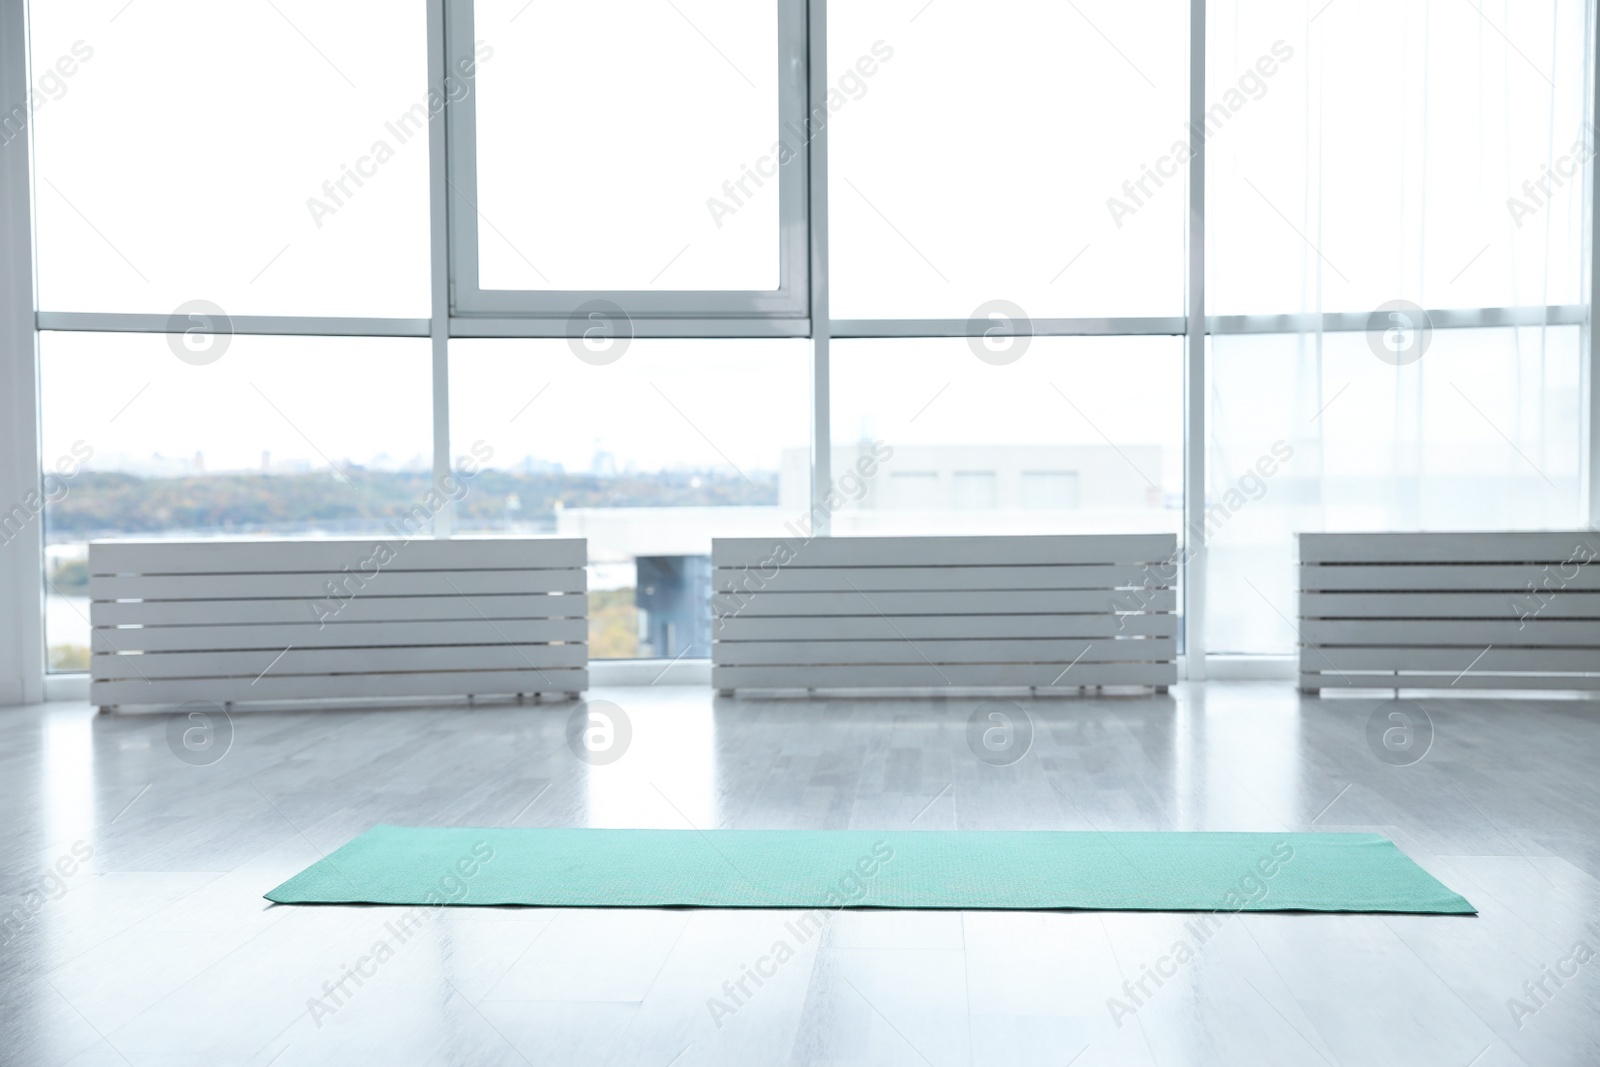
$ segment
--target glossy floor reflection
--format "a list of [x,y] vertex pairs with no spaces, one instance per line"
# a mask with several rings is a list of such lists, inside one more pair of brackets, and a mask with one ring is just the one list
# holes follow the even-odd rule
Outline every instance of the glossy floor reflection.
[[[0,907],[0,1061],[9,1064],[645,1064],[1161,1065],[1232,1064],[1574,1065],[1600,1063],[1600,961],[1573,946],[1600,948],[1600,707],[1595,701],[1303,699],[1285,684],[1211,684],[1162,696],[1040,699],[716,699],[704,688],[617,689],[589,694],[620,707],[586,748],[568,705],[234,713],[231,726],[161,716],[96,716],[79,704],[0,709],[3,859]],[[1383,832],[1482,910],[1478,918],[1261,914],[1236,916],[1200,945],[1177,914],[839,911],[801,938],[786,911],[454,909],[398,938],[395,907],[271,907],[259,894],[373,824],[772,828],[1356,830]],[[1195,947],[1181,962],[1171,956],[1179,939]]]

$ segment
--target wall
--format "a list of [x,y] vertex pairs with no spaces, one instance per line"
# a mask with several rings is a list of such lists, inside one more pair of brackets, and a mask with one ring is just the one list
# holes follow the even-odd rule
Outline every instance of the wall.
[[[0,143],[0,513],[13,514],[22,506],[30,516],[0,547],[0,705],[41,700],[43,687],[41,519],[28,503],[39,490],[36,354],[33,320],[34,306],[28,137],[24,134]],[[23,0],[0,0],[0,111],[30,119],[25,10]]]

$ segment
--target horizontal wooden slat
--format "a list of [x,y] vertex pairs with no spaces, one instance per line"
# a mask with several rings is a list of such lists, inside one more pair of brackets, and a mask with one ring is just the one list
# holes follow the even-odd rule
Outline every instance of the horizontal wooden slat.
[[550,692],[580,692],[588,688],[588,670],[559,668],[540,671],[452,672],[325,676],[276,676],[270,673],[252,685],[251,679],[164,680],[153,684],[140,680],[90,683],[90,703],[98,705],[168,705],[194,700],[221,702],[284,700],[423,697],[449,695],[489,695]]
[[993,639],[998,638],[1069,638],[1104,639],[1125,636],[1176,636],[1177,616],[1168,614],[1126,615],[1039,615],[924,617],[888,617],[873,615],[846,617],[730,617],[713,621],[713,638],[717,641],[761,640],[772,641],[824,639],[845,640],[881,640],[931,638]]
[[1148,563],[1169,560],[1176,554],[1176,536],[1171,534],[1115,535],[896,537],[741,538],[713,539],[713,565],[719,567],[758,566],[777,559],[784,567],[966,566],[981,564],[1023,565]]
[[1586,531],[1534,532],[1489,532],[1313,533],[1298,534],[1299,558],[1302,563],[1339,562],[1366,564],[1378,563],[1475,562],[1500,564],[1518,562],[1556,563],[1573,557],[1578,548],[1591,559],[1600,555],[1600,534]]
[[586,591],[586,572],[580,568],[486,571],[380,571],[374,574],[282,573],[260,574],[141,576],[95,576],[90,579],[90,597],[94,600],[142,599],[147,600],[296,598],[328,601],[332,598],[407,596],[446,596],[460,594],[513,594],[578,593]]
[[768,616],[832,615],[947,616],[1005,614],[1067,614],[1086,613],[1109,614],[1117,610],[1159,612],[1176,610],[1176,592],[1170,588],[1143,591],[1081,590],[1028,591],[1024,590],[970,590],[927,592],[761,593],[750,596],[721,593],[712,596],[713,615]]
[[1470,667],[1473,673],[1495,671],[1600,671],[1600,652],[1590,648],[1487,647],[1487,643],[1473,647],[1388,647],[1358,648],[1323,646],[1300,649],[1300,668],[1304,671],[1394,670],[1409,669],[1457,674]]
[[1306,618],[1424,619],[1441,618],[1520,619],[1524,617],[1600,619],[1600,592],[1565,591],[1539,598],[1527,594],[1503,593],[1435,592],[1382,593],[1368,592],[1342,593],[1301,593],[1300,612]]
[[1475,672],[1457,680],[1457,674],[1420,674],[1395,676],[1371,675],[1306,674],[1301,676],[1299,688],[1329,690],[1370,688],[1381,689],[1453,689],[1458,691],[1478,689],[1555,690],[1600,690],[1600,675],[1578,676],[1548,674],[1538,675],[1481,675]]
[[355,597],[342,603],[334,616],[325,602],[308,600],[176,601],[154,602],[95,602],[90,605],[90,621],[97,626],[137,624],[168,625],[282,623],[327,620],[350,622],[498,619],[515,618],[530,619],[586,616],[587,595],[396,597]]
[[1073,663],[1174,661],[1177,645],[1171,637],[1133,640],[1072,641],[1050,640],[943,640],[718,642],[713,645],[713,665],[764,665],[936,663],[940,665],[974,663],[1013,663],[1056,664],[1062,669]]
[[1600,590],[1600,561],[1582,566],[1560,563],[1538,564],[1302,565],[1299,569],[1299,588],[1303,591],[1335,591],[1358,590],[1385,591],[1474,591],[1526,593],[1530,582],[1537,588],[1561,588],[1565,590]]
[[297,648],[332,648],[469,645],[503,642],[586,642],[588,621],[584,618],[540,620],[495,620],[353,623],[335,621],[319,628],[315,622],[257,625],[190,627],[159,626],[128,628],[98,628],[91,631],[92,652],[183,651],[198,647],[201,642],[210,648],[226,650],[270,650],[273,654],[291,645]]
[[1177,684],[1176,664],[1080,664],[1063,676],[1058,669],[1045,665],[891,665],[808,667],[712,667],[712,686],[718,689],[992,686],[1048,686],[1113,685],[1168,686]]
[[1489,645],[1545,646],[1600,646],[1600,622],[1540,618],[1521,624],[1513,618],[1500,622],[1488,620],[1302,620],[1301,637],[1315,647],[1332,644],[1363,646],[1447,645],[1482,648]]
[[91,656],[90,673],[93,679],[158,679],[244,677],[247,681],[265,676],[391,673],[407,671],[493,671],[587,666],[587,648],[583,645],[503,645],[306,650],[291,647],[286,650],[168,652],[133,655],[100,654]]
[[386,570],[457,570],[583,567],[588,560],[585,538],[453,538],[445,540],[372,537],[355,539],[139,541],[97,541],[90,544],[90,569],[92,574],[192,574],[333,571],[373,558],[374,545],[384,544],[394,557],[382,567]]
[[782,567],[763,570],[756,567],[720,568],[715,572],[713,588],[719,592],[738,590],[746,594],[754,592],[879,591],[983,590],[1094,590],[1149,585],[1154,588],[1174,584],[1176,571],[1164,571],[1141,564],[1114,565],[883,567]]

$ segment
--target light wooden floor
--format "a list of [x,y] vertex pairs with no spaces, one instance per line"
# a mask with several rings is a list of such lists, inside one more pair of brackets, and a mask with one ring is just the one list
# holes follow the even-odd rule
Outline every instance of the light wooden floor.
[[[982,699],[730,700],[691,688],[595,691],[625,708],[634,732],[628,752],[609,767],[580,762],[565,742],[570,705],[235,714],[231,749],[208,767],[181,763],[169,746],[167,716],[93,716],[87,707],[61,704],[1,710],[0,900],[16,932],[0,952],[0,1060],[7,1064],[604,1064],[1116,1065],[1591,1065],[1600,1062],[1600,956],[1557,984],[1547,976],[1580,940],[1600,952],[1600,705],[1593,701],[1421,700],[1436,729],[1430,753],[1414,766],[1389,766],[1368,747],[1365,724],[1380,699],[1302,699],[1284,684],[1182,686],[1169,695],[1019,701],[1036,727],[1031,752],[1009,767],[980,762],[967,747],[967,719]],[[839,912],[802,944],[774,911],[456,909],[399,942],[386,926],[402,909],[268,906],[260,893],[373,824],[776,828],[1380,830],[1482,910],[1478,918],[1279,914],[1236,917],[1120,1020],[1107,1008],[1184,934],[1185,915],[1127,913]],[[795,953],[719,1020],[707,1006],[781,941]],[[383,939],[396,947],[357,984],[343,973]],[[56,865],[73,871],[43,900],[25,896]]]

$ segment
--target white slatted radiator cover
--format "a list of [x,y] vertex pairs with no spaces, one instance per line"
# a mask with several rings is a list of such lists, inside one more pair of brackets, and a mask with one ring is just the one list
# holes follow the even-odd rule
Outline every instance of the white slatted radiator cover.
[[1300,686],[1305,691],[1351,687],[1474,689],[1600,689],[1600,533],[1567,532],[1300,534]]
[[579,539],[461,539],[444,540],[102,541],[90,543],[91,702],[99,706],[180,704],[189,701],[227,702],[577,692],[587,689],[586,541]]
[[1168,686],[1176,682],[1176,539],[1174,535],[742,538],[713,540],[713,687],[723,691],[754,688],[963,687],[1126,685]]

